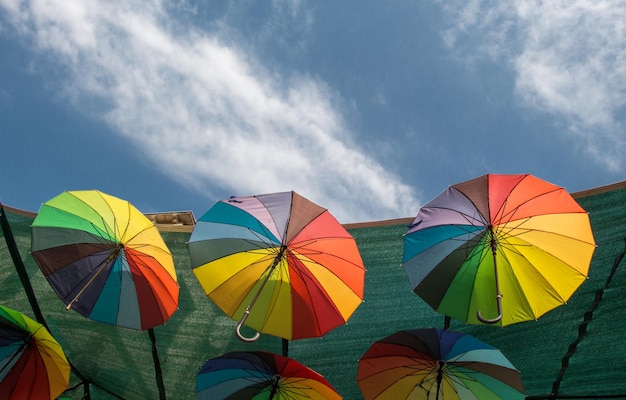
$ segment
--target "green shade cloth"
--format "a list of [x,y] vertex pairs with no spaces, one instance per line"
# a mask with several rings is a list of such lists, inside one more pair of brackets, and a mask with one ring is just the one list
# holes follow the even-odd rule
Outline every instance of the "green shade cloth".
[[[569,396],[626,394],[626,359],[623,355],[626,318],[626,260],[621,261],[626,233],[626,189],[618,187],[609,191],[577,197],[579,204],[589,212],[597,248],[592,260],[588,279],[574,294],[568,303],[549,312],[537,320],[504,327],[466,325],[452,319],[449,329],[469,334],[499,349],[519,369],[526,394],[532,398],[547,396],[556,388],[559,394]],[[362,399],[356,381],[358,360],[372,343],[399,330],[444,326],[444,317],[436,313],[412,291],[401,265],[405,224],[397,222],[347,227],[356,240],[367,269],[364,300],[346,324],[319,338],[289,341],[289,356],[322,374],[345,399]],[[150,339],[140,332],[87,320],[75,312],[66,310],[41,273],[30,255],[30,228],[33,218],[8,211],[8,217],[38,301],[51,332],[63,347],[68,359],[83,376],[93,382],[89,390],[93,399],[110,399],[116,396],[126,399],[158,399]],[[167,397],[173,399],[195,399],[195,376],[206,360],[231,351],[264,350],[280,354],[282,350],[281,338],[265,335],[252,344],[240,342],[233,333],[236,323],[228,318],[206,297],[191,270],[187,248],[190,233],[163,232],[163,236],[173,255],[180,286],[179,309],[166,324],[154,328]],[[33,317],[33,313],[12,261],[4,240],[0,240],[0,303]],[[83,398],[84,387],[73,373],[69,387],[79,385],[62,396],[74,399]],[[615,260],[620,261],[613,270]]]

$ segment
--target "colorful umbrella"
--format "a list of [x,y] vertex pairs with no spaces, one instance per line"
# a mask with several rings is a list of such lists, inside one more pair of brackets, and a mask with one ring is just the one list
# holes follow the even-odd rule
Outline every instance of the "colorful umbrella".
[[[596,246],[587,213],[564,189],[530,175],[499,175],[489,174],[450,187],[436,198],[421,208],[405,236],[403,266],[414,291],[438,312],[464,322],[505,325],[537,318],[552,309],[566,302],[587,277],[589,265]],[[495,289],[495,296],[486,296]]]
[[65,192],[43,204],[32,225],[32,255],[50,284],[66,305],[88,318],[113,325],[142,330],[146,330],[162,324],[177,310],[179,290],[172,257],[170,252],[153,223],[128,202],[95,190]]
[[[240,321],[236,332],[242,340],[256,340],[261,332],[288,339],[319,337],[336,327],[345,323],[362,301],[365,270],[355,240],[328,211],[293,192],[278,193],[226,199],[218,202],[199,219],[190,238],[189,249],[193,271],[207,295],[229,316]],[[258,332],[253,338],[242,337],[240,329],[244,323]]]
[[62,348],[45,327],[21,313],[4,306],[0,306],[0,398],[9,400],[18,399],[55,399],[68,388],[69,383],[70,367]]
[[216,358],[207,361],[197,375],[196,388],[197,398],[209,400],[220,399],[242,400],[253,399],[258,400],[267,399],[283,400],[290,399],[323,400],[342,399],[323,376],[290,358],[262,351],[252,351],[250,352],[231,352]]
[[403,399],[475,399],[486,400],[499,399],[512,400],[525,398],[519,373],[499,350],[469,335],[432,328],[400,331],[374,343],[359,360],[357,378],[357,382],[365,400],[382,399],[398,400]]

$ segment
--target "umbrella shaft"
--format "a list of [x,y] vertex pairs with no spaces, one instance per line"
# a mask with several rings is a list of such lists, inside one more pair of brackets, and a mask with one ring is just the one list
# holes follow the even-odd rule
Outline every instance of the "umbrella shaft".
[[436,395],[435,400],[439,399],[440,390],[442,381],[443,373],[443,366],[445,362],[443,361],[437,361],[438,367],[436,382],[437,387],[436,388]]
[[69,310],[72,306],[84,292],[94,281],[100,274],[104,270],[106,265],[118,256],[119,253],[122,248],[119,244],[115,249],[99,267],[97,271],[85,285],[81,289],[78,293],[70,302],[67,306],[65,310]]
[[497,242],[494,231],[491,225],[488,227],[490,236],[490,244],[492,253],[494,270],[494,274],[496,293],[496,303],[498,315],[497,317],[490,319],[484,318],[481,313],[481,311],[477,311],[477,316],[478,320],[484,323],[490,324],[494,324],[500,321],[503,315],[502,310],[502,295],[500,291],[497,262]]
[[245,308],[244,314],[242,318],[237,326],[236,331],[238,337],[243,341],[248,342],[252,342],[257,340],[260,336],[259,332],[256,333],[254,337],[248,338],[243,336],[240,331],[241,328],[247,319],[253,306],[255,304],[274,270],[283,257],[284,253],[286,249],[286,245],[282,244],[278,253],[274,259],[271,265],[266,271],[267,272],[265,277],[261,283],[260,287],[251,300],[249,305]]
[[[245,310],[250,311],[258,299],[265,286],[269,280],[271,275],[278,264],[282,259],[286,249],[286,245],[281,245],[279,252],[276,256],[270,267],[267,269],[267,273],[258,290],[255,295],[252,299],[249,305]],[[247,313],[246,316],[247,318]]]
[[494,268],[494,272],[496,291],[496,296],[501,297],[499,281],[497,263],[497,242],[492,227],[490,227],[491,244],[491,248],[492,252]]

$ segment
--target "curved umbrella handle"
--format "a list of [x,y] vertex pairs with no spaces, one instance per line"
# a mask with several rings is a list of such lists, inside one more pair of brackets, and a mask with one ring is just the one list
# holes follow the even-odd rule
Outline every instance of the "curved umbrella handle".
[[502,294],[498,293],[496,297],[498,314],[495,318],[489,319],[483,317],[480,310],[477,313],[477,317],[480,322],[487,324],[494,324],[500,321],[503,317],[501,301],[502,297]]
[[237,337],[241,340],[245,342],[253,342],[259,339],[261,333],[257,332],[256,332],[254,336],[249,338],[242,335],[241,331],[240,331],[245,321],[248,317],[250,313],[250,311],[249,307],[247,307],[241,320],[238,324],[236,330]]
[[286,245],[282,244],[278,254],[276,256],[270,267],[266,271],[265,276],[258,290],[252,299],[250,303],[246,308],[243,316],[241,320],[237,326],[236,333],[239,339],[245,342],[252,342],[256,341],[260,337],[260,333],[256,332],[255,336],[248,338],[243,336],[240,331],[241,328],[248,317],[251,309],[256,302],[268,281],[272,272],[278,264],[282,259],[287,247]]

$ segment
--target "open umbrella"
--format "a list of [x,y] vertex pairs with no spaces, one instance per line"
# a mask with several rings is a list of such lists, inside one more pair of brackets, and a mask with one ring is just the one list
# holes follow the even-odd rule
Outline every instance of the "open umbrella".
[[[552,309],[566,302],[587,277],[589,265],[596,246],[587,213],[564,189],[528,174],[512,175],[488,174],[450,187],[432,201],[422,207],[406,233],[404,241],[403,267],[414,291],[439,313],[465,322],[504,325],[535,319]],[[495,291],[495,296],[486,295]]]
[[250,352],[231,352],[207,361],[197,375],[196,384],[196,390],[197,398],[203,400],[226,399],[285,400],[289,399],[316,400],[326,400],[341,399],[341,397],[323,376],[298,362],[290,358],[262,351],[252,351]]
[[69,384],[70,366],[61,347],[44,326],[19,312],[4,306],[0,306],[0,398],[9,400],[26,399],[55,399],[67,389]]
[[365,400],[438,399],[470,399],[491,400],[495,399],[512,400],[525,399],[520,374],[499,350],[469,335],[432,328],[400,331],[374,343],[359,360],[357,378],[357,382]]
[[[345,323],[362,301],[365,269],[354,238],[337,221],[328,211],[294,192],[284,192],[254,196],[231,198],[219,201],[198,220],[188,244],[193,271],[208,297],[230,317],[240,321],[236,332],[242,340],[255,340],[261,331],[287,340],[321,336],[336,327]],[[244,324],[258,331],[252,339],[241,335],[240,328]]]
[[66,305],[90,319],[113,325],[140,330],[146,330],[162,324],[177,310],[179,289],[171,253],[152,222],[128,202],[95,190],[64,192],[43,204],[32,225],[31,253],[49,283]]
[[32,225],[31,254],[49,283],[68,309],[73,309],[89,319],[113,325],[139,330],[147,330],[151,341],[160,398],[165,397],[160,365],[153,328],[165,323],[178,308],[179,287],[171,253],[154,224],[129,202],[96,190],[65,191],[43,204]]

